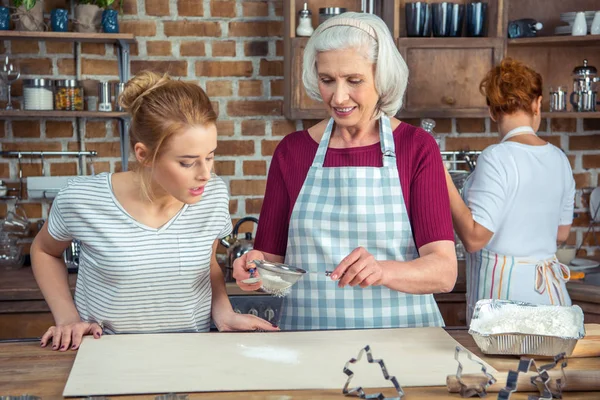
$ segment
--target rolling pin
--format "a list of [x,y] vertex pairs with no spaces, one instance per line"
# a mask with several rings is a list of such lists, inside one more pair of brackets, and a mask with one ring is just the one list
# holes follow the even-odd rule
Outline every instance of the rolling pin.
[[[568,367],[564,371],[566,379],[566,383],[561,391],[600,391],[600,370],[578,370],[570,371]],[[517,391],[524,392],[534,392],[538,390],[531,382],[531,378],[537,375],[534,371],[526,373],[520,373],[518,376]],[[481,374],[466,374],[461,376],[463,383],[469,388],[478,389],[487,382],[486,377]],[[498,392],[506,386],[508,372],[498,372],[492,375],[496,378],[496,383],[487,388],[487,392]],[[455,375],[447,375],[447,388],[450,393],[459,393],[461,388],[460,384]],[[556,379],[562,379],[562,374],[559,369],[557,370],[548,371],[551,378],[549,384],[550,390],[556,390]]]

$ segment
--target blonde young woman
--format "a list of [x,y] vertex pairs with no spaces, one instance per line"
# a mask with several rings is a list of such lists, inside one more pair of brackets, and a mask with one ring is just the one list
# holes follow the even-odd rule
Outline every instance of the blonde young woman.
[[[271,324],[254,316],[234,313],[226,293],[223,276],[215,258],[215,249],[219,239],[228,235],[232,229],[228,206],[228,194],[226,184],[212,172],[217,143],[216,115],[207,96],[199,86],[145,71],[129,81],[120,100],[131,116],[131,143],[138,167],[131,172],[107,173],[74,179],[54,200],[48,221],[34,240],[31,250],[33,272],[56,322],[42,337],[41,346],[51,345],[54,350],[78,349],[84,334],[98,338],[104,333],[202,332],[209,330],[211,317],[219,330],[276,330]],[[81,241],[80,265],[74,301],[69,291],[66,268],[60,256],[73,239]]]

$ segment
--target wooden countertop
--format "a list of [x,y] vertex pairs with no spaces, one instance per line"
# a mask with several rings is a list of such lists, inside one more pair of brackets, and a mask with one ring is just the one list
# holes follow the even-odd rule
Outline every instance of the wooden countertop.
[[[76,354],[76,351],[59,352],[41,348],[39,342],[25,342],[0,343],[0,357],[3,361],[0,365],[0,395],[17,395],[28,394],[42,397],[42,400],[62,398],[62,393]],[[277,400],[340,399],[344,398],[340,390],[323,390],[252,392],[197,393],[189,395],[189,399],[264,399]],[[507,371],[516,367],[518,362],[517,357],[487,357],[483,356],[466,330],[447,330],[458,342],[482,358],[499,371]],[[406,400],[455,399],[461,398],[458,394],[449,394],[446,387],[424,387],[420,388],[405,388]],[[600,357],[570,359],[567,368],[573,370],[600,370]],[[563,393],[563,399],[599,399],[600,392]],[[139,396],[110,396],[111,399],[154,399],[155,395],[141,395]],[[528,398],[524,393],[517,393],[510,397],[515,400]],[[496,398],[495,394],[489,394],[488,398]],[[235,379],[235,373],[233,369],[231,379]],[[401,377],[398,377],[401,384]]]

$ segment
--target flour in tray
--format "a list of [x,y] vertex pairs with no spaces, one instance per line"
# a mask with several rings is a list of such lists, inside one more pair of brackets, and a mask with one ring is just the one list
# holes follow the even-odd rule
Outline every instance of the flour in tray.
[[564,337],[577,337],[579,333],[582,323],[580,315],[573,312],[570,307],[552,306],[525,307],[513,304],[507,304],[498,309],[489,309],[484,313],[480,313],[479,316],[471,321],[470,329],[479,333],[486,334],[517,333]]

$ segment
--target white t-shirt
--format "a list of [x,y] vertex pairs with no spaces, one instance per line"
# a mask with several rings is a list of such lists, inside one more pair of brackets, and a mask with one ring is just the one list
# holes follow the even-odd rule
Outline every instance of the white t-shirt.
[[140,333],[186,331],[208,331],[210,326],[212,292],[210,280],[210,263],[214,240],[227,236],[232,231],[227,186],[220,178],[213,176],[206,185],[204,195],[198,203],[184,206],[169,222],[157,229],[140,224],[124,210],[113,194],[110,174],[105,173],[94,176],[74,178],[55,198],[48,221],[48,231],[58,241],[81,240],[81,248],[75,296],[75,304],[82,320],[101,322],[108,333]]
[[463,195],[475,221],[495,234],[485,248],[498,254],[523,257],[533,257],[539,259],[551,257],[556,251],[557,230],[559,225],[568,225],[572,223],[574,206],[575,184],[570,164],[565,154],[554,145],[534,146],[509,141],[487,147],[479,157],[475,170],[469,178],[465,186]]

